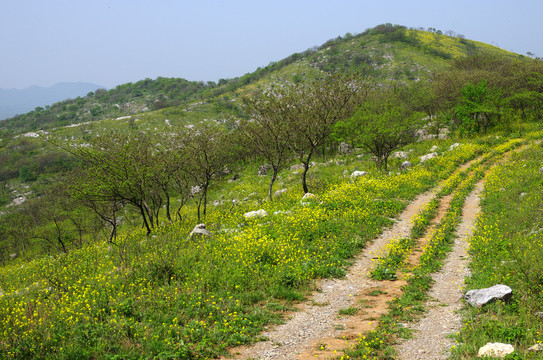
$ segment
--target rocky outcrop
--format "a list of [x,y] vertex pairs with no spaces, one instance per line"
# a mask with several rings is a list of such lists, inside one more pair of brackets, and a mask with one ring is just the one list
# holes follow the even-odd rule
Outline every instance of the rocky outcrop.
[[499,284],[488,288],[471,290],[467,292],[464,296],[466,302],[475,307],[480,307],[490,302],[498,300],[508,301],[512,296],[512,289],[506,285]]

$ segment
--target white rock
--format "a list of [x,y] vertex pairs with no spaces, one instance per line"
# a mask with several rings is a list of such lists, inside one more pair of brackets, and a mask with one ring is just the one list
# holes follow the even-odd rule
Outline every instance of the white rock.
[[281,190],[277,190],[274,194],[274,197],[276,197],[281,195],[288,191],[288,189],[279,189]]
[[401,169],[404,170],[408,169],[412,166],[411,162],[407,161],[404,161],[401,165]]
[[449,148],[449,150],[452,150],[460,146],[460,145],[459,143],[456,143],[452,144]]
[[407,159],[408,155],[406,152],[402,151],[396,151],[398,152],[394,152],[390,157],[390,158],[394,159],[394,158]]
[[543,344],[539,343],[537,344],[536,344],[527,349],[527,351],[532,351],[534,352],[543,351]]
[[420,161],[420,163],[422,163],[430,159],[436,158],[439,155],[435,152],[434,152],[421,156]]
[[511,344],[495,343],[488,343],[479,349],[478,353],[478,357],[496,357],[503,358],[507,355],[514,352],[514,348]]
[[189,236],[191,237],[195,235],[202,235],[209,236],[213,235],[207,230],[205,228],[206,225],[202,223],[203,224],[197,224],[192,231]]
[[497,300],[502,300],[506,301],[510,299],[512,295],[512,289],[506,285],[499,284],[488,288],[480,289],[476,289],[468,291],[464,296],[465,300],[471,305],[475,307],[480,307],[492,301]]
[[367,175],[367,172],[365,171],[359,171],[357,170],[351,173],[351,179],[353,179],[358,178],[358,177]]
[[317,196],[311,193],[307,193],[302,197],[302,202],[303,200],[316,199],[317,197]]
[[435,152],[439,150],[439,147],[436,145],[434,145],[430,150],[430,152]]
[[268,214],[265,210],[261,209],[259,210],[253,211],[245,213],[243,216],[247,219],[258,217],[266,217]]

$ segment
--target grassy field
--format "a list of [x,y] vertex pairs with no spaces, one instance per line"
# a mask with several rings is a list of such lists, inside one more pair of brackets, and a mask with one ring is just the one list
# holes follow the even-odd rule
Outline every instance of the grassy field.
[[[352,156],[343,166],[316,164],[314,183],[320,186],[315,198],[302,202],[296,170],[283,174],[280,183],[289,190],[272,202],[261,200],[265,196],[252,193],[265,190],[267,180],[247,173],[243,182],[226,183],[222,190],[214,195],[217,199],[248,195],[248,201],[225,201],[211,210],[205,222],[214,236],[188,239],[188,235],[194,224],[188,222],[165,226],[148,238],[142,231],[126,232],[114,245],[96,244],[55,257],[43,257],[27,263],[19,262],[0,269],[0,287],[5,294],[0,299],[0,355],[9,359],[70,359],[209,358],[225,353],[227,348],[257,340],[264,326],[281,320],[281,314],[313,289],[313,280],[322,277],[342,277],[349,263],[349,259],[392,222],[391,218],[400,212],[411,199],[451,174],[458,165],[484,152],[489,146],[482,143],[463,143],[455,151],[443,151],[441,156],[411,170],[384,176],[377,173],[353,181],[338,174],[358,168],[371,169],[371,163]],[[413,163],[435,143],[415,144],[411,157]],[[243,218],[246,211],[264,209],[269,216],[251,219]],[[440,144],[445,150],[451,141]]]

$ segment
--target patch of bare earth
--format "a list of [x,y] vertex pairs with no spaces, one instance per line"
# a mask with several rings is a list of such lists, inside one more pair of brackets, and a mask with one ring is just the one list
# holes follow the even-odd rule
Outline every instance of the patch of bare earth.
[[422,319],[411,327],[417,332],[414,338],[406,341],[397,347],[399,359],[408,360],[431,360],[446,359],[454,341],[448,336],[461,328],[461,318],[457,313],[461,306],[462,290],[464,279],[469,273],[467,260],[468,240],[472,235],[479,209],[479,196],[483,187],[482,182],[479,182],[474,190],[467,198],[463,207],[462,221],[457,230],[457,237],[452,250],[440,272],[433,274],[435,283],[429,293],[431,299],[426,305],[428,311]]
[[[239,359],[326,359],[338,355],[362,333],[373,329],[377,326],[378,318],[387,311],[388,306],[387,302],[398,296],[405,281],[374,281],[367,276],[373,267],[373,259],[383,252],[384,247],[394,238],[409,237],[412,225],[411,220],[427,203],[435,197],[435,192],[428,191],[415,198],[399,216],[398,221],[375,240],[357,256],[347,275],[342,279],[323,279],[318,282],[319,290],[306,302],[299,306],[299,311],[292,313],[285,323],[272,328],[261,334],[269,340],[244,347],[232,349],[232,357]],[[359,310],[354,316],[339,315],[339,310],[353,307]]]

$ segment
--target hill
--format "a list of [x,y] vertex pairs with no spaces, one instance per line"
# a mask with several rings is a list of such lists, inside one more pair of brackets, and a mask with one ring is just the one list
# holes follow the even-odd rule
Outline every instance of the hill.
[[19,114],[23,114],[35,109],[48,106],[54,103],[68,99],[73,99],[83,96],[102,87],[96,84],[81,82],[62,82],[49,87],[32,86],[24,89],[0,89],[0,120],[9,118]]
[[458,37],[407,28],[398,25],[384,24],[355,35],[347,34],[328,41],[322,45],[290,56],[282,60],[257,69],[238,78],[228,79],[221,79],[216,83],[191,82],[183,79],[166,78],[148,79],[137,82],[120,85],[108,91],[102,89],[81,98],[56,103],[44,109],[40,109],[0,122],[0,131],[7,131],[15,134],[98,120],[126,116],[171,107],[186,108],[189,103],[199,101],[218,102],[223,104],[222,99],[227,98],[231,99],[278,82],[298,82],[321,77],[328,73],[356,72],[377,82],[401,81],[410,82],[428,79],[431,73],[445,69],[452,60],[474,54],[502,55],[514,58],[524,57],[486,44]]
[[[465,198],[481,180],[488,184],[483,202],[486,214],[480,225],[469,286],[473,288],[506,282],[516,291],[512,301],[474,310],[465,319],[465,329],[457,333],[458,359],[475,358],[476,347],[490,341],[510,341],[523,350],[542,338],[543,320],[540,316],[543,272],[539,261],[543,253],[541,209],[543,205],[541,156],[543,88],[543,63],[464,39],[384,24],[361,34],[341,37],[238,78],[206,84],[162,78],[124,85],[8,120],[0,134],[0,359],[204,359],[235,356],[236,347],[264,340],[263,330],[283,321],[299,303],[308,300],[305,314],[330,316],[302,323],[300,335],[317,334],[317,322],[331,331],[345,331],[333,343],[314,341],[310,358],[346,355],[353,359],[390,359],[399,340],[411,333],[406,325],[424,314],[432,278],[455,239]],[[291,354],[292,336],[283,344],[271,335],[268,344],[276,356]],[[395,223],[403,230],[387,244],[374,240]],[[355,331],[343,321],[348,316],[360,316],[361,331]],[[372,281],[366,278],[368,267],[349,269],[358,258],[372,266]],[[323,283],[323,279],[344,277],[357,276],[356,281]],[[311,295],[316,292],[333,294],[331,311],[327,300]],[[423,200],[404,217],[403,210],[421,196]],[[523,351],[515,357],[536,358]]]

